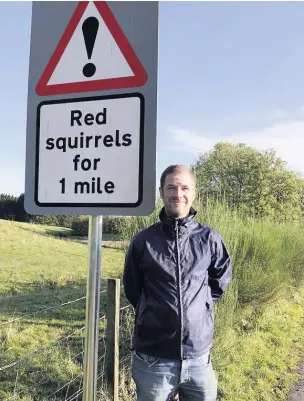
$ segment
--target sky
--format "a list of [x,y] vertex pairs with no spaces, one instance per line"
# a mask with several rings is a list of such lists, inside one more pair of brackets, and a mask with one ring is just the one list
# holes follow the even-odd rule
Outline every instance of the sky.
[[[272,148],[287,162],[290,169],[304,174],[304,26],[303,22],[304,2],[169,2],[160,2],[159,17],[158,103],[157,140],[157,180],[164,169],[170,164],[184,164],[189,166],[197,160],[199,153],[211,150],[218,141],[242,142],[261,150]],[[26,124],[28,72],[30,42],[31,2],[0,2],[0,48],[2,52],[0,64],[0,193],[7,193],[17,196],[24,192],[25,172]]]

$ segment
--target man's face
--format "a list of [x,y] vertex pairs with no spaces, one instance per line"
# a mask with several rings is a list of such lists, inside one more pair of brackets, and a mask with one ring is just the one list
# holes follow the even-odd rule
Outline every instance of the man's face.
[[195,196],[195,189],[193,180],[190,174],[186,171],[181,171],[168,175],[165,180],[164,187],[160,189],[160,195],[163,201],[167,214],[172,217],[179,218],[186,217],[188,214]]

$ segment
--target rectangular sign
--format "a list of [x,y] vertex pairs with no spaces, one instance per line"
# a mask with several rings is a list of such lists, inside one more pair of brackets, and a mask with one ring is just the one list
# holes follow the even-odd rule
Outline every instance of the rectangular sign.
[[156,189],[156,137],[157,91],[158,27],[158,2],[107,2],[103,1],[89,2],[65,2],[33,2],[28,92],[25,191],[25,210],[31,214],[42,214],[131,215],[149,215],[155,207]]
[[54,206],[58,205],[79,206],[136,206],[142,202],[142,166],[144,98],[139,94],[100,97],[42,102],[38,107],[37,120],[37,138],[35,203],[40,206]]

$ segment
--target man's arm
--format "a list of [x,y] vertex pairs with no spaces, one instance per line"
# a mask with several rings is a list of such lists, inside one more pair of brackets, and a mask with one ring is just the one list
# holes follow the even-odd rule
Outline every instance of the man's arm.
[[211,264],[208,270],[209,276],[209,285],[211,289],[212,298],[214,303],[215,303],[219,300],[231,281],[232,275],[232,268],[231,259],[226,246],[219,233],[212,233],[211,244]]
[[135,241],[136,237],[133,237],[129,246],[125,259],[124,269],[123,276],[123,280],[124,290],[126,297],[134,308],[135,310],[141,292],[142,280],[142,276],[140,268],[140,252],[137,245]]

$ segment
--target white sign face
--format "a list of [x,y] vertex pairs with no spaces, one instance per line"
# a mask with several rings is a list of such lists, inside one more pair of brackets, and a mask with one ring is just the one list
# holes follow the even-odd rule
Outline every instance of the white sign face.
[[136,93],[121,95],[116,95],[101,97],[72,99],[42,102],[38,107],[37,118],[37,131],[35,203],[39,206],[56,206],[60,205],[73,206],[122,206],[131,207],[141,203],[142,199],[142,170],[143,156],[142,145],[143,136],[144,100],[143,95]]

